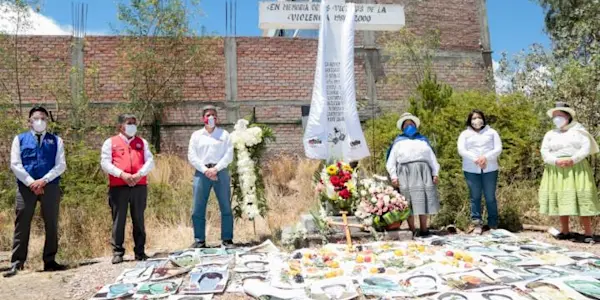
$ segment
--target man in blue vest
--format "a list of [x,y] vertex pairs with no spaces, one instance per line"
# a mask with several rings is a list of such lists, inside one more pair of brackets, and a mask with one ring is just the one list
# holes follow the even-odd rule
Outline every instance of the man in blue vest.
[[66,270],[65,266],[59,264],[54,260],[58,247],[58,223],[60,192],[59,185],[60,175],[66,170],[66,165],[63,142],[58,136],[46,132],[47,123],[49,114],[45,108],[38,106],[31,109],[29,113],[29,126],[30,130],[20,134],[13,140],[11,151],[11,169],[17,178],[16,213],[14,238],[11,261],[11,267],[3,276],[8,277],[16,275],[18,270],[22,270],[27,256],[31,225],[37,202],[41,202],[41,213],[44,221],[45,233],[45,243],[43,253],[44,271],[57,271]]

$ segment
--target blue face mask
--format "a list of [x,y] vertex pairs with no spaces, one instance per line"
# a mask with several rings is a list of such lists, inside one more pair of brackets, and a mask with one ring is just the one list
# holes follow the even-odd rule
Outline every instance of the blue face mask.
[[404,134],[409,137],[412,137],[416,135],[418,131],[416,126],[412,125],[408,125],[410,126],[405,127],[403,131]]

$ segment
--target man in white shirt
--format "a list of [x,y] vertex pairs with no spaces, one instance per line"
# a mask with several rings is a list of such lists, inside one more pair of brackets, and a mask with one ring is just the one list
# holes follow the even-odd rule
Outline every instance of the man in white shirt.
[[145,243],[146,237],[144,221],[144,213],[147,202],[147,176],[154,166],[153,156],[146,140],[137,136],[137,118],[132,114],[121,114],[118,119],[119,133],[104,142],[101,153],[101,167],[109,175],[109,204],[111,208],[113,222],[111,243],[113,248],[113,255],[112,264],[122,263],[125,250],[123,246],[125,226],[128,209],[130,206],[134,241],[135,245],[134,252],[136,260],[145,260],[149,257],[145,253]]
[[203,112],[204,128],[194,132],[191,137],[188,150],[188,159],[190,163],[196,170],[194,179],[193,198],[194,202],[192,218],[195,242],[190,247],[195,248],[206,248],[205,237],[206,209],[210,191],[213,187],[218,200],[221,213],[221,237],[223,246],[228,247],[233,246],[233,218],[231,204],[230,176],[227,167],[233,160],[233,145],[228,132],[217,126],[217,112],[215,106],[205,106]]
[[44,271],[57,271],[66,270],[65,266],[56,263],[55,258],[58,248],[58,224],[60,193],[59,183],[61,174],[66,170],[66,164],[63,141],[60,137],[46,132],[47,123],[49,114],[45,108],[38,106],[31,109],[29,113],[29,131],[20,134],[14,138],[11,149],[11,169],[17,178],[16,213],[14,239],[11,261],[11,268],[3,276],[8,277],[16,275],[18,270],[22,270],[27,257],[31,223],[35,210],[37,202],[41,202],[41,211],[44,222],[45,232],[45,241],[43,253]]

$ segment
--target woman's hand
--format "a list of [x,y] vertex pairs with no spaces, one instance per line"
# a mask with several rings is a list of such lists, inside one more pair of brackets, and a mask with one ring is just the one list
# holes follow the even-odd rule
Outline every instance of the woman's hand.
[[399,186],[399,182],[397,178],[393,179],[392,180],[392,184],[394,187],[398,187]]
[[566,159],[559,159],[556,164],[557,164],[558,167],[565,168],[572,167],[574,165],[574,161],[570,158]]
[[433,182],[436,186],[439,182],[439,177],[437,176],[433,176]]
[[475,164],[479,166],[481,169],[485,169],[487,165],[487,158],[484,156],[480,156],[476,161],[475,159]]

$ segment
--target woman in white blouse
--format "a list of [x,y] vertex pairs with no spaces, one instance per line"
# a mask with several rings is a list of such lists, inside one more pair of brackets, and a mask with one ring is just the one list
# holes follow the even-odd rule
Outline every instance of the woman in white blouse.
[[468,115],[466,123],[467,127],[460,135],[457,143],[459,155],[463,158],[462,165],[463,171],[470,193],[471,215],[471,219],[474,226],[473,234],[481,234],[483,225],[481,199],[482,201],[482,193],[485,197],[487,213],[487,220],[489,228],[497,228],[498,224],[498,213],[496,196],[496,192],[499,166],[498,165],[498,158],[502,150],[502,144],[499,134],[487,124],[484,113],[479,110],[474,110]]
[[575,237],[570,233],[569,222],[569,216],[579,216],[585,232],[583,237],[577,241],[588,243],[593,241],[592,235],[591,216],[600,215],[600,206],[593,172],[586,158],[599,152],[598,144],[592,135],[579,123],[575,121],[576,112],[566,104],[558,102],[555,108],[549,110],[547,114],[552,120],[556,128],[546,133],[542,142],[541,153],[545,164],[545,168],[539,190],[540,213],[553,216],[560,216],[561,231],[555,238],[563,240]]
[[398,121],[396,126],[403,132],[396,138],[387,157],[386,168],[394,186],[399,187],[400,192],[409,202],[411,206],[411,215],[408,219],[409,226],[411,230],[415,231],[414,220],[414,215],[418,215],[420,224],[418,235],[423,236],[429,235],[429,231],[427,225],[427,216],[435,214],[439,211],[440,205],[439,198],[436,186],[438,182],[438,177],[440,168],[435,155],[426,137],[418,133],[418,129],[420,125],[420,120],[415,116],[409,113],[404,113]]

